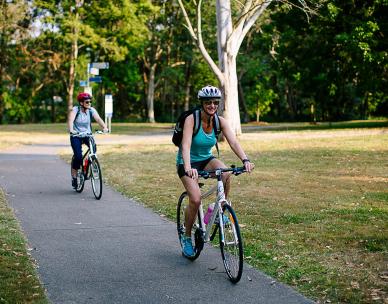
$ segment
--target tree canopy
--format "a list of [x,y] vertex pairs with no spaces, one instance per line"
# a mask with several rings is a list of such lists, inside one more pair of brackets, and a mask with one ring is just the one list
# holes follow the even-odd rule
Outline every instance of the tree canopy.
[[[60,122],[65,120],[67,111],[77,93],[84,90],[79,81],[87,79],[87,64],[93,62],[109,62],[109,69],[100,71],[103,81],[92,85],[96,108],[103,113],[103,94],[113,94],[114,106],[114,120],[127,121],[174,121],[181,111],[197,104],[196,92],[206,84],[218,85],[219,80],[202,56],[185,25],[185,19],[177,1],[158,0],[60,1],[42,1],[0,0],[0,123],[40,122]],[[239,48],[236,68],[240,115],[242,121],[330,121],[388,116],[388,77],[387,16],[388,0],[364,1],[317,0],[318,8],[314,14],[307,14],[297,7],[301,1],[272,2],[248,33]],[[202,35],[209,54],[217,60],[217,27],[214,3],[203,0],[203,13]],[[184,1],[188,12],[195,8],[195,1]]]

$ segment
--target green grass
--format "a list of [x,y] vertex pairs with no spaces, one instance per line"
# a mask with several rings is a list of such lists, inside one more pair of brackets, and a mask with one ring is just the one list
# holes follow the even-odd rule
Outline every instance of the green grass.
[[[374,129],[368,122],[350,122],[339,128],[313,126],[307,129],[301,124],[290,125],[284,129],[252,129],[241,137],[241,143],[256,167],[252,175],[245,174],[233,179],[231,200],[241,223],[245,246],[245,258],[248,263],[283,282],[292,285],[302,293],[320,303],[385,303],[388,293],[388,186],[388,129],[385,122]],[[127,145],[122,144],[114,146],[100,145],[98,151],[105,181],[126,195],[135,199],[159,213],[175,220],[176,203],[183,188],[175,172],[175,158],[176,148],[168,141],[154,141],[150,138],[147,142],[134,141]],[[169,124],[142,125],[130,124],[113,124],[113,134],[132,134],[165,133],[171,130]],[[226,143],[220,143],[221,157],[227,165],[238,162]],[[38,142],[44,132],[41,127],[37,127],[29,140]],[[24,126],[14,126],[10,134],[20,134]],[[64,138],[57,129],[56,137],[68,141],[67,134]],[[359,129],[346,128],[355,123]],[[151,184],[156,191],[149,191]]]
[[272,123],[270,124],[258,122],[260,123],[252,122],[247,124],[243,126],[244,132],[257,132],[270,130],[273,131],[291,131],[314,130],[330,130],[349,129],[362,128],[360,129],[369,128],[384,128],[388,127],[388,119],[386,118],[384,119],[364,120],[360,120],[340,122],[335,122],[299,123]]
[[[357,130],[348,129],[337,131],[332,130],[300,131],[242,135],[241,142],[256,167],[253,173],[234,178],[231,199],[239,217],[245,242],[245,256],[248,263],[285,283],[292,285],[305,295],[323,303],[327,301],[334,303],[383,303],[388,293],[387,283],[388,229],[388,158],[388,129],[373,129]],[[159,213],[175,219],[176,202],[183,189],[175,173],[175,148],[170,143],[156,144],[149,142],[100,148],[100,156],[106,181],[124,194],[137,200],[152,208]],[[228,165],[237,162],[226,143],[221,143],[221,157]],[[155,191],[149,191],[149,185],[153,185]],[[110,164],[120,164],[120,170],[115,166]]]
[[20,227],[12,211],[7,205],[4,193],[0,189],[0,279],[0,303],[48,303],[44,290],[38,278],[34,267],[34,263],[26,248],[26,241],[20,230]]

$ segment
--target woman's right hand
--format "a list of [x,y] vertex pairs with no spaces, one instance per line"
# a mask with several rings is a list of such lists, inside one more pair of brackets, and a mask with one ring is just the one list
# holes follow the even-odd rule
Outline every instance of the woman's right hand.
[[198,173],[197,169],[189,168],[191,169],[189,169],[185,171],[186,175],[193,179],[198,179]]

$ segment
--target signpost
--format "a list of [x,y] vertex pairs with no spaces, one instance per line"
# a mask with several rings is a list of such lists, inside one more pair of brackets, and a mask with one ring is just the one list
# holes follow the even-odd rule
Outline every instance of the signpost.
[[79,80],[79,85],[82,87],[87,87],[88,85],[86,80],[81,80],[80,82]]
[[105,123],[108,127],[109,131],[110,134],[111,132],[111,120],[113,113],[113,98],[111,94],[106,94],[105,97]]
[[93,75],[99,75],[99,69],[95,68],[90,68],[90,74]]
[[89,82],[93,82],[100,83],[102,82],[102,77],[100,76],[94,76],[96,77],[91,77],[89,78]]
[[[87,80],[80,80],[80,86],[84,88],[84,92],[89,93],[92,97],[92,88],[89,84],[93,82],[96,83],[102,83],[102,76],[98,76],[100,69],[109,69],[109,62],[95,62],[91,63],[88,63],[87,68]],[[109,130],[109,134],[111,131],[111,120],[113,113],[113,100],[112,95],[108,94],[109,95],[105,95],[105,123]],[[92,77],[89,76],[92,75]]]
[[93,62],[95,63],[91,63],[90,67],[92,68],[101,69],[109,69],[109,63],[107,62]]

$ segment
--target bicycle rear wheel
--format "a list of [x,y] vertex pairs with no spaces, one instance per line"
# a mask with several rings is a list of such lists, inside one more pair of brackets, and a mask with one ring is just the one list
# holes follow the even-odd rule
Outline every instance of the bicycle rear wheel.
[[[178,238],[181,245],[181,236],[185,234],[186,230],[185,223],[185,219],[186,209],[189,203],[189,199],[187,193],[183,192],[178,201],[177,208],[177,226]],[[198,219],[198,215],[197,215],[193,226],[191,235],[193,244],[194,244],[195,256],[189,258],[187,259],[194,260],[198,258],[203,248],[204,243],[200,226]]]
[[102,175],[100,166],[98,161],[96,158],[92,158],[90,166],[90,176],[92,187],[93,192],[96,199],[98,200],[101,198],[102,194],[102,189],[103,185],[102,180]]
[[[80,193],[82,192],[84,188],[84,184],[85,180],[84,176],[82,172],[82,167],[78,170],[77,175],[77,185],[76,192]],[[71,162],[72,165],[74,159],[74,155]],[[71,167],[72,169],[72,166]]]
[[[220,245],[221,253],[223,261],[224,266],[227,274],[229,278],[233,283],[237,283],[241,279],[243,268],[243,248],[242,239],[239,226],[236,215],[233,209],[230,205],[226,204],[223,207],[223,230],[219,228]],[[222,230],[224,231],[222,236]]]

